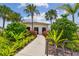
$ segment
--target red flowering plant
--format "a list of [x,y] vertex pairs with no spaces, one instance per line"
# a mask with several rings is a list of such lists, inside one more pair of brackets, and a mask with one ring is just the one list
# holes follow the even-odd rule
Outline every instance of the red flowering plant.
[[37,35],[37,31],[31,30],[30,31],[31,34],[36,36]]
[[46,30],[47,31],[43,31],[42,34],[46,37],[48,35],[48,31]]

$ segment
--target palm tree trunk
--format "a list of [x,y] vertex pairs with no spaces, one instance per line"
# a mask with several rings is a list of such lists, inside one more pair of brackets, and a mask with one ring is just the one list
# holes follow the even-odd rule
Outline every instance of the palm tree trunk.
[[5,26],[5,18],[3,18],[3,29]]
[[73,13],[72,18],[73,22],[75,22],[74,19],[74,15]]
[[32,31],[33,29],[33,12],[31,16],[32,18]]

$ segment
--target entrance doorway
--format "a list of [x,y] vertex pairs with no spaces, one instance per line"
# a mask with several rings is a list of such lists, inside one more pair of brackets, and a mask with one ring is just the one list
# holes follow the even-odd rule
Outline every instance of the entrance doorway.
[[39,34],[38,29],[38,27],[34,27],[34,31],[38,32],[36,33]]
[[42,29],[42,33],[47,30],[46,29],[44,26]]

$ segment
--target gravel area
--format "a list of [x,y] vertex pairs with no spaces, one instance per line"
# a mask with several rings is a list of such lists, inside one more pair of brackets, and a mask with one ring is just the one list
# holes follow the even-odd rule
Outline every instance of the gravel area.
[[[63,49],[62,48],[58,48],[57,52],[58,56],[75,56],[79,56],[79,52],[74,52],[72,53],[69,49],[65,49],[64,53],[63,54]],[[52,47],[54,46],[48,45],[48,54],[52,56],[54,56],[55,52],[55,49]],[[72,54],[73,54],[74,55],[72,55]]]

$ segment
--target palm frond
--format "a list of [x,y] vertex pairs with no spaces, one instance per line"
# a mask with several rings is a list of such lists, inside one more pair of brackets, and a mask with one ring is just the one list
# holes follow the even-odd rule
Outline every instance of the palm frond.
[[52,9],[50,10],[49,11],[45,13],[45,17],[47,21],[48,20],[56,19],[57,15],[57,11]]
[[64,4],[64,5],[59,7],[59,8],[67,11],[67,12],[72,14],[73,12],[73,8],[68,4]]
[[73,8],[74,12],[75,14],[76,12],[79,8],[79,3],[76,3]]

